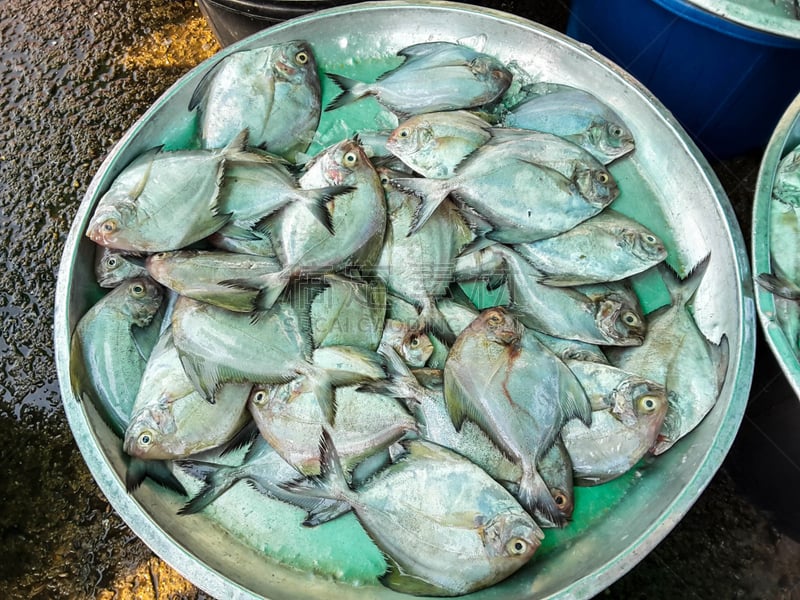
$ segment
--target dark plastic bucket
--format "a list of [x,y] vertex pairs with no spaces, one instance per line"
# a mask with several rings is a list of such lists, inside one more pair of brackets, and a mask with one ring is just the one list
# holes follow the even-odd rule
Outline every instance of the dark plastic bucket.
[[709,158],[728,158],[765,146],[781,115],[800,90],[800,38],[782,36],[737,23],[681,0],[573,0],[567,32],[571,37],[589,44],[639,79],[675,116]]
[[244,38],[253,33],[280,22],[318,10],[335,6],[353,3],[357,0],[211,0],[198,0],[199,7],[210,26],[218,42],[224,47]]

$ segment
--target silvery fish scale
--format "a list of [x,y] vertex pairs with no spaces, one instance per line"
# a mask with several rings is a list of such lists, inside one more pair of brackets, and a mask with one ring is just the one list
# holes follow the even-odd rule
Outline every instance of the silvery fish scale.
[[[714,408],[696,430],[617,491],[614,507],[599,514],[582,514],[579,500],[573,517],[586,525],[577,536],[569,528],[561,532],[569,542],[545,546],[524,569],[499,584],[470,596],[482,600],[561,598],[591,598],[629,570],[674,528],[712,478],[730,447],[744,412],[752,376],[754,353],[754,310],[751,281],[743,240],[729,202],[710,167],[679,125],[654,97],[628,75],[596,53],[558,33],[518,17],[480,7],[442,2],[400,2],[389,0],[335,8],[278,24],[220,52],[224,54],[302,37],[311,41],[322,69],[341,73],[370,56],[388,57],[409,44],[431,40],[467,40],[505,62],[516,61],[522,69],[541,78],[592,90],[600,99],[620,109],[638,142],[634,153],[611,168],[622,187],[643,184],[650,194],[640,199],[643,207],[662,220],[668,233],[669,261],[684,275],[710,252],[712,263],[695,299],[695,315],[699,327],[712,342],[726,334],[731,348],[726,379]],[[55,322],[55,353],[65,410],[76,441],[99,487],[129,526],[154,551],[195,584],[215,597],[238,599],[264,598],[393,599],[406,597],[369,581],[357,586],[329,576],[317,576],[265,556],[263,539],[271,539],[269,515],[256,508],[237,520],[241,507],[257,507],[264,498],[247,486],[236,486],[217,500],[213,514],[205,512],[188,518],[176,514],[186,499],[147,483],[130,495],[124,489],[125,460],[116,438],[90,403],[78,403],[69,383],[69,343],[75,324],[100,294],[93,275],[94,246],[83,234],[98,199],[121,169],[140,153],[159,144],[180,147],[191,137],[194,115],[186,111],[192,92],[212,63],[206,62],[187,74],[168,90],[117,143],[89,186],[67,239],[58,277]],[[280,527],[293,528],[295,512]],[[291,548],[302,552],[307,546],[301,544]]]

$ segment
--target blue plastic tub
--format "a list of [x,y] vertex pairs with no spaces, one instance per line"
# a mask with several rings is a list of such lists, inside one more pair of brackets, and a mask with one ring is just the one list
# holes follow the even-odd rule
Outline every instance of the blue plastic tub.
[[775,34],[774,27],[765,26],[766,20],[755,19],[752,27],[727,17],[725,11],[715,14],[683,0],[572,0],[567,34],[588,44],[624,68],[642,82],[672,112],[709,158],[728,158],[765,146],[783,112],[800,90],[800,36]]

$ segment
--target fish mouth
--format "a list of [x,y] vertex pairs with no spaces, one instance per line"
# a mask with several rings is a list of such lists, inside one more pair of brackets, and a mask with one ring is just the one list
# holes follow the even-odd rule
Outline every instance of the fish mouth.
[[495,336],[499,339],[505,344],[509,345],[518,343],[521,339],[521,334],[519,330],[515,328],[501,328],[495,331]]

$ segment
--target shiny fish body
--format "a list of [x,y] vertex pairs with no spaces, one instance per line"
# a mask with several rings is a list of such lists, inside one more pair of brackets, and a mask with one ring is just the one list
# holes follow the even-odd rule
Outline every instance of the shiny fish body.
[[178,464],[186,471],[203,482],[201,489],[178,512],[182,515],[198,513],[240,481],[248,482],[261,493],[275,499],[326,515],[327,520],[350,510],[349,504],[328,500],[311,498],[287,491],[281,485],[298,478],[301,474],[281,457],[262,436],[256,436],[240,465],[232,465],[192,460],[183,460]]
[[605,164],[620,158],[633,151],[635,146],[634,136],[619,115],[589,92],[569,86],[557,84],[533,84],[531,91],[535,94],[514,106],[504,117],[504,122],[507,126],[541,131],[555,134],[581,146]]
[[337,271],[353,265],[368,269],[373,265],[380,249],[386,224],[386,210],[380,178],[357,142],[346,140],[330,147],[316,156],[299,180],[302,188],[316,188],[334,185],[346,185],[354,187],[353,191],[341,195],[327,204],[333,227],[333,234],[317,221],[304,207],[292,204],[267,221],[277,253],[289,273],[303,272],[315,274]]
[[593,204],[604,207],[611,203],[620,194],[615,179],[605,166],[592,155],[579,146],[558,136],[548,133],[519,129],[493,128],[491,145],[501,145],[507,157],[539,165],[557,171],[575,184],[581,194]]
[[73,333],[71,345],[72,383],[76,398],[84,399],[88,395],[103,415],[107,423],[119,437],[123,437],[135,402],[137,390],[151,352],[157,341],[160,323],[156,316],[163,301],[163,291],[159,285],[148,278],[137,278],[123,282],[93,305],[78,323]]
[[97,245],[95,257],[95,274],[98,284],[102,287],[110,288],[117,287],[123,280],[148,276],[147,270],[142,260],[133,256],[126,256],[124,253]]
[[223,183],[220,192],[220,211],[231,214],[231,220],[219,233],[243,237],[250,237],[250,230],[265,218],[291,203],[297,203],[305,208],[326,227],[329,218],[324,204],[349,189],[345,186],[327,186],[317,189],[302,189],[295,177],[285,165],[264,155],[266,160],[259,162],[233,162],[226,165]]
[[247,314],[234,312],[181,296],[176,303],[172,318],[174,342],[187,374],[195,387],[207,400],[212,400],[217,389],[222,383],[275,383],[288,381],[307,368],[311,353],[310,338],[297,311],[286,303],[277,304],[254,320]]
[[316,62],[310,44],[296,40],[280,44],[232,53],[210,70],[197,87],[190,102],[189,110],[197,109],[200,114],[200,137],[203,148],[219,148],[225,146],[245,128],[250,132],[250,143],[293,161],[296,153],[305,151],[310,143],[319,121],[321,109],[321,91]]
[[325,289],[313,298],[310,308],[311,325],[314,347],[320,347],[342,345],[359,347],[374,351],[377,350],[383,331],[386,312],[386,287],[380,280],[361,281],[342,277],[329,276],[325,280],[327,285]]
[[[320,471],[320,457],[319,438],[327,421],[313,386],[306,377],[300,376],[291,382],[267,387],[256,385],[250,397],[250,411],[262,435],[277,452],[291,465],[305,475],[317,475]],[[391,398],[359,392],[352,388],[336,389],[336,420],[331,432],[345,470],[350,471],[366,458],[387,448],[415,429],[414,419]]]
[[724,376],[721,366],[726,364],[727,345],[725,340],[718,346],[711,344],[697,326],[689,309],[690,304],[708,265],[707,258],[684,280],[680,280],[666,268],[662,269],[664,281],[670,292],[672,304],[650,315],[648,319],[648,334],[642,345],[636,348],[610,348],[607,352],[611,364],[666,386],[669,393],[669,406],[654,453],[661,454],[696,427],[715,404]]
[[432,389],[422,386],[399,354],[383,346],[382,351],[387,358],[390,372],[390,378],[373,383],[371,388],[404,401],[409,410],[414,416],[418,424],[419,435],[425,439],[455,451],[469,459],[489,474],[492,478],[508,487],[515,485],[522,476],[521,468],[505,456],[476,424],[467,420],[459,431],[454,426],[446,408],[444,394],[441,389]]
[[637,299],[623,290],[612,287],[597,291],[581,290],[569,287],[553,287],[537,282],[541,275],[524,259],[510,249],[500,248],[507,266],[509,292],[512,305],[520,315],[520,320],[528,327],[556,337],[573,339],[591,344],[619,346],[639,346],[645,338],[647,326]]
[[390,292],[415,304],[420,309],[420,327],[448,340],[454,337],[445,320],[436,306],[436,299],[445,294],[452,280],[454,262],[458,253],[473,237],[472,232],[449,201],[443,202],[423,226],[412,235],[408,235],[418,203],[416,198],[392,187],[389,182],[396,172],[380,170],[386,189],[388,220],[382,250],[376,265],[377,274],[384,280]]
[[231,218],[219,210],[219,194],[226,160],[262,161],[264,157],[245,151],[246,133],[232,140],[230,145],[220,150],[180,150],[165,152],[155,149],[141,154],[118,175],[100,199],[87,229],[87,236],[101,246],[133,252],[154,252],[176,250],[198,241],[222,228]]
[[597,215],[577,225],[573,229],[553,237],[526,244],[517,244],[513,248],[541,273],[540,282],[553,286],[570,286],[593,283],[617,281],[647,270],[665,260],[667,251],[662,241],[648,229],[635,221],[609,208]]
[[438,41],[412,45],[397,52],[405,61],[396,68],[384,74],[374,83],[363,83],[336,74],[327,73],[344,91],[330,103],[326,110],[332,110],[366,96],[374,96],[381,105],[398,114],[406,115],[471,108],[495,102],[508,89],[513,75],[500,61],[488,55],[454,43]]
[[[252,312],[261,308],[262,293],[259,287],[260,279],[280,271],[283,266],[274,258],[218,251],[183,250],[156,254],[148,257],[146,263],[149,274],[156,280],[165,286],[186,297],[208,303],[237,312]],[[230,281],[236,281],[237,285],[230,285]]]
[[223,386],[215,396],[216,404],[210,404],[198,393],[185,373],[172,339],[169,328],[161,337],[151,355],[143,374],[125,436],[123,448],[129,455],[148,460],[158,459],[167,460],[187,457],[226,444],[241,430],[248,421],[246,405],[251,386],[247,384],[235,384]]
[[[422,204],[413,231],[419,229],[434,212],[441,202],[451,193],[459,200],[475,211],[493,227],[486,237],[499,242],[512,243],[536,241],[565,231],[600,212],[611,199],[610,194],[599,202],[589,199],[581,193],[578,182],[571,180],[555,169],[535,163],[519,155],[510,155],[506,148],[512,148],[515,142],[506,142],[501,144],[481,146],[460,166],[455,175],[447,179],[395,178],[391,184],[420,196]],[[589,172],[583,170],[578,174],[582,177]]]
[[571,458],[576,481],[582,485],[595,485],[607,482],[628,472],[655,444],[668,408],[667,390],[661,385],[608,365],[602,365],[580,361],[568,361],[568,365],[578,378],[592,403],[592,422],[589,427],[576,421],[568,422],[561,431],[562,438]]
[[522,469],[517,497],[529,513],[547,523],[563,527],[567,518],[554,501],[546,484],[537,470],[537,464],[553,445],[564,423],[576,417],[588,424],[591,420],[589,403],[581,386],[570,370],[504,309],[497,307],[483,311],[473,324],[460,335],[451,349],[444,370],[444,387],[446,404],[454,424],[458,429],[467,418],[479,425],[499,448]]
[[400,124],[389,136],[385,144],[387,149],[409,167],[422,176],[435,179],[451,177],[458,166],[468,156],[491,139],[490,126],[486,121],[471,113],[464,111],[449,111],[424,114],[412,117]]
[[301,486],[305,493],[323,495],[350,503],[360,523],[387,559],[388,569],[381,579],[382,583],[393,590],[416,595],[457,596],[485,588],[509,576],[528,562],[540,545],[543,532],[503,487],[470,461],[443,447],[421,440],[407,442],[408,454],[355,490],[349,489],[336,459],[335,451],[327,450],[323,477]]

